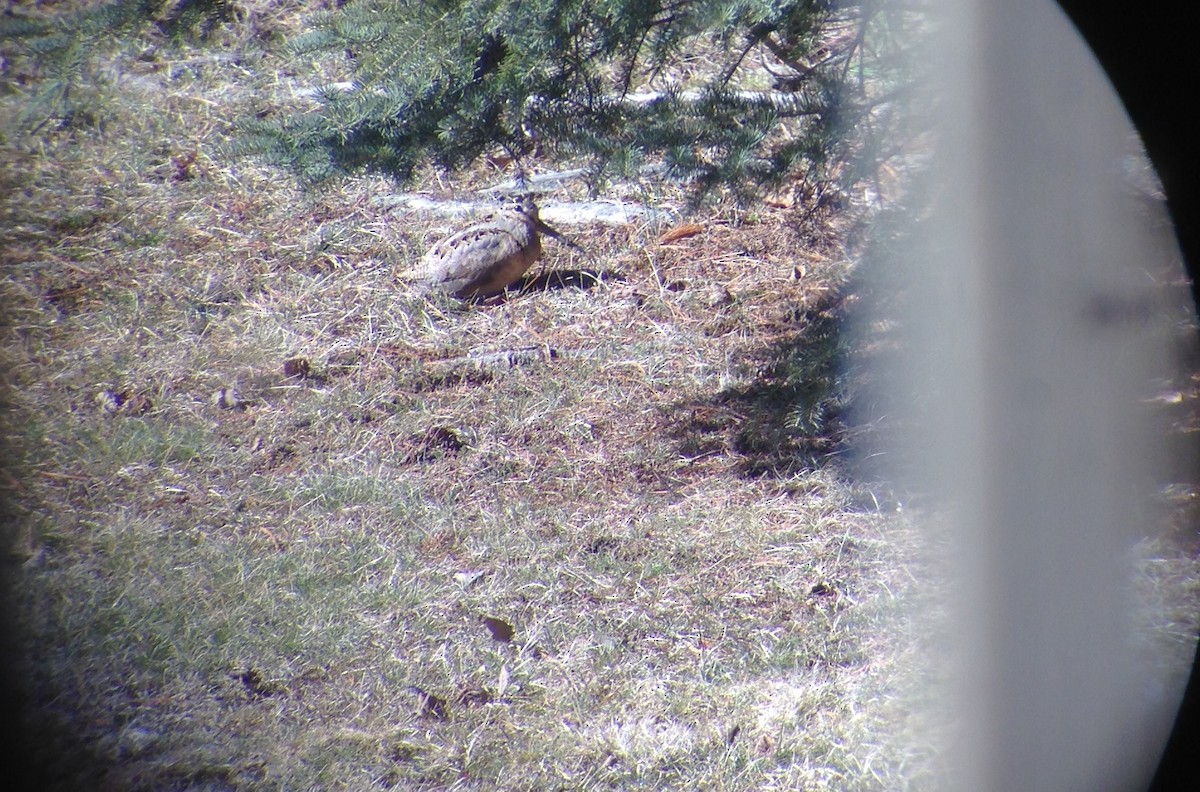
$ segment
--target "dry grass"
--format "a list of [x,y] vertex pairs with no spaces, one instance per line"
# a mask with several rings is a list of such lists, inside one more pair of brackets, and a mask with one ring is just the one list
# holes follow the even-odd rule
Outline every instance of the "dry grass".
[[[530,289],[492,306],[422,301],[392,277],[436,236],[442,221],[379,209],[389,185],[368,179],[305,193],[285,176],[221,154],[234,118],[266,107],[287,108],[293,77],[261,31],[296,29],[301,8],[265,5],[205,50],[159,49],[149,61],[119,60],[120,90],[97,96],[97,125],[27,134],[3,128],[3,367],[8,377],[9,502],[16,614],[36,766],[48,787],[94,788],[921,789],[937,763],[908,725],[919,698],[917,606],[928,597],[913,525],[888,497],[845,474],[829,424],[807,434],[796,405],[807,397],[786,366],[817,343],[850,267],[840,248],[842,218],[805,225],[786,209],[696,217],[701,233],[660,244],[661,227],[565,229],[598,253],[593,261],[549,241],[548,270],[599,269],[607,276],[590,288]],[[477,353],[532,346],[555,351],[506,369],[454,368],[449,361]],[[1168,548],[1159,579],[1188,574],[1191,557]],[[1165,631],[1184,646],[1191,624],[1175,610]],[[19,89],[2,97],[5,118],[23,99]]]

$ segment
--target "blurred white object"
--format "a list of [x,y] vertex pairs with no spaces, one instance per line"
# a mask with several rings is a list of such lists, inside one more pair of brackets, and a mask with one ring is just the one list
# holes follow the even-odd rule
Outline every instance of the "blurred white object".
[[948,750],[954,767],[949,789],[981,791],[1141,790],[1150,780],[1178,704],[1183,678],[1162,679],[1136,656],[1134,634],[1133,547],[1153,519],[1144,497],[1163,472],[1164,439],[1147,420],[1146,402],[1171,363],[1164,318],[1174,306],[1157,274],[1183,268],[1172,240],[1147,212],[1132,211],[1124,164],[1134,132],[1109,82],[1066,17],[1049,0],[937,3],[944,24],[929,57],[939,59],[935,92],[939,178],[934,219],[909,285],[915,297],[902,392],[926,395],[908,414],[928,485],[945,498],[956,567],[952,603],[957,651]]

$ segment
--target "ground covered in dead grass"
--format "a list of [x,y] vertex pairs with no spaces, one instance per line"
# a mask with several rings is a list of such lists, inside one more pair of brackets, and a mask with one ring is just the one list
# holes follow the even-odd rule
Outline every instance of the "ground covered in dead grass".
[[[670,226],[563,227],[592,257],[549,242],[540,274],[587,271],[602,278],[539,278],[493,305],[424,300],[393,277],[448,226],[445,219],[385,208],[391,186],[371,178],[304,191],[287,176],[226,155],[234,119],[266,109],[284,113],[308,75],[280,54],[277,34],[297,27],[300,8],[265,5],[200,48],[143,40],[113,66],[124,77],[99,95],[88,123],[2,130],[3,365],[8,381],[7,521],[12,528],[13,604],[36,768],[49,786],[144,789],[896,789],[920,788],[936,763],[907,725],[920,690],[912,614],[925,593],[913,526],[889,493],[846,474],[836,420],[843,393],[823,363],[848,269],[843,219],[769,206],[752,215],[717,208],[691,220],[697,228],[660,242]],[[496,174],[421,185],[439,195],[478,187]],[[26,89],[14,81],[2,114],[20,105]]]

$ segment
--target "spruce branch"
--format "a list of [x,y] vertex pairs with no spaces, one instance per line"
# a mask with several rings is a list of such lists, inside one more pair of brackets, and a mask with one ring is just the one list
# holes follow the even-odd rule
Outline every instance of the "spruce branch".
[[[422,162],[448,169],[464,168],[487,153],[502,150],[521,161],[536,150],[587,160],[586,170],[596,181],[656,161],[703,193],[727,189],[742,196],[796,177],[852,150],[847,134],[870,109],[871,98],[861,83],[850,90],[847,63],[866,60],[865,29],[878,10],[823,0],[674,0],[670,2],[555,0],[437,0],[364,0],[315,17],[312,28],[290,44],[299,55],[338,57],[352,69],[353,89],[316,91],[320,109],[296,118],[248,125],[252,146],[311,178],[371,170],[405,181]],[[704,65],[687,73],[677,67],[689,60]],[[768,69],[755,66],[757,52]],[[764,90],[763,74],[774,86]]]

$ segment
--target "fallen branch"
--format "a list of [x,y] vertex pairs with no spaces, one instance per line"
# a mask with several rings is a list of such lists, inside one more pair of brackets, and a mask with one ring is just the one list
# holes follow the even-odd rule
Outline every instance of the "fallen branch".
[[434,361],[419,375],[423,386],[429,388],[458,384],[464,382],[486,382],[501,374],[516,368],[540,364],[556,359],[559,353],[548,345],[533,345],[493,351],[472,352],[464,356]]

